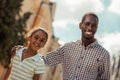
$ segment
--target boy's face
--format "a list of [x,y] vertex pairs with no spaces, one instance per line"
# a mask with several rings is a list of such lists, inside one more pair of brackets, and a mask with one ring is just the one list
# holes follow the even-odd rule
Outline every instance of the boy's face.
[[81,23],[80,22],[80,27],[82,31],[82,37],[86,39],[94,39],[94,36],[97,30],[98,25],[98,21],[97,18],[91,15],[87,16],[86,16],[84,21]]
[[30,41],[29,47],[33,49],[35,51],[39,50],[40,48],[44,47],[45,44],[47,40],[47,38],[46,34],[42,31],[38,31],[34,33],[33,32],[32,36],[29,37],[29,41]]

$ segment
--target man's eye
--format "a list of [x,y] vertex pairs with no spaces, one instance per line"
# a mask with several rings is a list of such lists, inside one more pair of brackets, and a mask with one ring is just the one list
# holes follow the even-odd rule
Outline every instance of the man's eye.
[[85,26],[89,26],[90,24],[91,23],[87,22],[86,21]]
[[92,28],[97,28],[97,25],[95,24],[91,25],[94,27]]

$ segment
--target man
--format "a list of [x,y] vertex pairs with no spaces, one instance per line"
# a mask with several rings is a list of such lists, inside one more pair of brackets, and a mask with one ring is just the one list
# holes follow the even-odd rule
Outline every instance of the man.
[[79,25],[80,30],[81,28],[82,34],[81,40],[78,40],[75,42],[66,43],[66,44],[55,51],[51,52],[50,52],[43,57],[45,62],[45,64],[50,65],[48,66],[53,66],[60,63],[62,64],[63,72],[63,80],[110,80],[110,57],[109,52],[105,49],[98,43],[96,38],[94,36],[97,30],[98,26],[99,19],[98,18],[96,14],[92,13],[88,13],[83,16],[82,21]]

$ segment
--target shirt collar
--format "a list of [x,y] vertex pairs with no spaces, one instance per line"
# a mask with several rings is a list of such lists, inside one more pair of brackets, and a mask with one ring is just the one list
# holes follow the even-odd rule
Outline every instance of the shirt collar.
[[[33,59],[35,61],[39,61],[37,60],[41,59],[41,57],[39,53],[37,53],[37,54],[33,56],[28,58],[29,59]],[[22,48],[16,51],[16,52],[21,59],[22,57],[22,53],[25,48],[26,47]]]
[[37,53],[37,54],[32,57],[31,57],[34,61],[38,61],[41,57],[39,53]]
[[93,47],[97,45],[98,45],[98,41],[96,39],[94,42],[89,45]]
[[[98,43],[97,39],[92,43],[87,46],[88,47],[93,47],[97,45],[98,45]],[[80,40],[76,41],[81,45],[83,45],[82,41]]]

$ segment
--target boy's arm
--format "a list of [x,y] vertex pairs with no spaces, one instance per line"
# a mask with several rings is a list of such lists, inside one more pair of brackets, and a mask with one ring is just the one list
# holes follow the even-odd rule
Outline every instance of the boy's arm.
[[4,79],[4,80],[8,80],[9,76],[11,72],[11,68],[10,66],[6,72]]
[[[8,70],[7,70],[5,75],[4,80],[8,80],[9,76],[10,75],[12,66],[10,62],[10,64]],[[16,49],[15,51],[14,47],[15,48],[14,46],[11,50],[11,54],[10,56],[11,58],[11,62],[13,57],[14,57]]]
[[43,59],[42,61],[42,57],[41,60],[39,60],[37,65],[34,69],[34,73],[33,80],[41,80],[42,78],[41,77],[43,76],[41,75],[45,73],[45,65]]
[[41,75],[39,74],[34,74],[33,79],[34,80],[41,80],[40,77],[41,79]]

